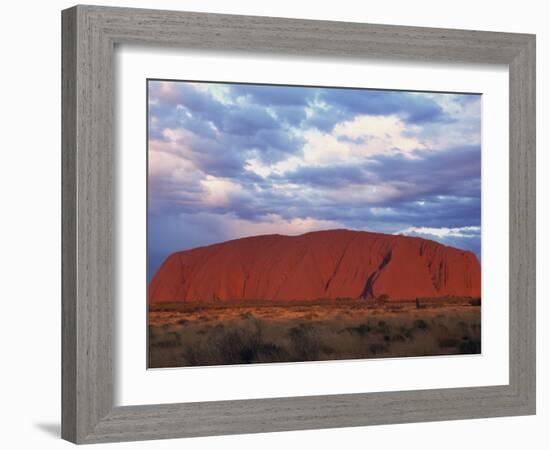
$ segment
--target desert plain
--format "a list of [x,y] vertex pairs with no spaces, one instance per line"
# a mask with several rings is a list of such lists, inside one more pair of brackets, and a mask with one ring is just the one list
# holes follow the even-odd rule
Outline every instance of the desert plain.
[[375,358],[476,354],[481,353],[481,299],[466,297],[449,297],[445,298],[419,298],[413,301],[397,301],[344,299],[284,302],[265,301],[187,302],[158,303],[149,305],[149,368],[155,368],[236,364],[316,361]]

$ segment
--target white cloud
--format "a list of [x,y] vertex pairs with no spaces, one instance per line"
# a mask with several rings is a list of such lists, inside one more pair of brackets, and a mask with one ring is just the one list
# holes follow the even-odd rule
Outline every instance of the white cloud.
[[243,189],[241,185],[230,180],[209,175],[207,175],[200,183],[204,189],[203,200],[205,205],[209,207],[220,207],[228,204],[232,195],[243,193]]
[[378,184],[352,184],[336,189],[328,189],[323,192],[325,198],[338,204],[342,204],[355,205],[356,207],[380,204],[393,199],[398,198],[402,195],[402,188],[388,183],[380,183]]
[[303,158],[298,156],[291,156],[286,159],[272,164],[265,164],[257,158],[251,158],[246,160],[245,167],[248,170],[264,178],[265,178],[272,174],[276,174],[280,175],[286,172],[292,171],[301,166],[306,165]]
[[427,147],[426,143],[413,136],[420,131],[420,127],[410,124],[406,125],[400,118],[395,115],[388,116],[356,116],[353,120],[341,123],[336,126],[333,133],[337,136],[353,139],[365,139],[364,143],[358,144],[350,143],[351,151],[357,156],[369,156],[382,153],[392,152],[400,152],[408,155],[412,150],[423,149]]
[[188,156],[190,149],[183,145],[170,141],[165,141],[149,140],[148,163],[148,171],[150,180],[159,180],[177,182],[183,185],[189,185],[204,177],[204,174]]
[[234,103],[231,97],[230,92],[230,86],[226,84],[216,83],[207,83],[200,82],[196,83],[187,83],[191,86],[198,91],[207,93],[211,96],[216,100],[224,104],[232,104]]
[[224,225],[235,238],[256,235],[271,234],[298,235],[312,231],[329,229],[342,228],[342,224],[334,221],[326,220],[321,220],[308,217],[304,218],[285,219],[277,214],[268,214],[260,221],[250,221],[227,215],[223,216]]
[[340,164],[360,163],[370,156],[381,154],[400,153],[411,158],[414,150],[428,148],[430,143],[413,136],[421,129],[417,126],[405,124],[398,116],[357,116],[352,120],[342,122],[336,125],[333,133],[326,133],[314,128],[302,131],[295,131],[296,134],[305,139],[302,155],[294,155],[282,161],[272,164],[266,164],[255,158],[247,159],[247,169],[263,177],[273,174],[280,174],[307,166],[328,166]]
[[446,122],[425,123],[422,127],[423,128],[422,135],[428,136],[433,147],[441,149],[446,149],[458,146],[469,145],[481,145],[481,96],[469,97],[467,102],[462,94],[435,94],[423,93],[422,95],[427,97],[438,103],[443,110],[445,114],[450,120]]
[[465,226],[467,227],[450,228],[442,227],[438,228],[426,227],[410,227],[393,234],[416,235],[414,234],[423,235],[431,235],[441,239],[449,237],[463,237],[461,238],[475,237],[479,236],[481,229],[479,226]]
[[303,135],[306,140],[303,150],[304,154],[300,166],[308,165],[319,166],[345,162],[349,162],[352,155],[352,147],[346,143],[341,142],[337,139],[336,135],[324,133],[316,129],[309,129]]

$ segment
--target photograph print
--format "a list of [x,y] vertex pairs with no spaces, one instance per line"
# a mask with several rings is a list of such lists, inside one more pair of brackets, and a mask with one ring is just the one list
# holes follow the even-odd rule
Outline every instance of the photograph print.
[[148,79],[147,84],[147,260],[148,368],[156,368],[452,355],[481,354],[481,94],[446,93],[354,88],[275,85]]

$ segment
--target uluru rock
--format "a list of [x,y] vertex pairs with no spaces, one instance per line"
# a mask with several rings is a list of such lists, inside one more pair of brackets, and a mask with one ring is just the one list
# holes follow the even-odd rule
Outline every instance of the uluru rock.
[[149,285],[149,301],[153,303],[179,301],[244,300],[306,300],[348,298],[373,299],[385,294],[393,300],[448,296],[481,297],[481,273],[479,261],[473,253],[416,237],[346,230],[330,230],[306,233],[298,236],[267,235],[244,238],[174,253],[165,260]]

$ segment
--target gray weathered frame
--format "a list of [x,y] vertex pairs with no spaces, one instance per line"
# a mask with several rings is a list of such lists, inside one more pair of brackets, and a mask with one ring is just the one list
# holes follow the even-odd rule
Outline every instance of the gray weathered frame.
[[[76,6],[62,12],[62,204],[63,208],[62,285],[62,437],[77,443],[86,443],[260,432],[534,414],[535,408],[535,35],[242,16],[88,6]],[[385,58],[424,61],[505,64],[509,67],[510,105],[510,373],[509,384],[500,386],[229,401],[114,407],[112,355],[114,285],[113,243],[114,188],[113,54],[115,45],[127,43],[189,48],[289,55],[312,55],[335,58]]]

